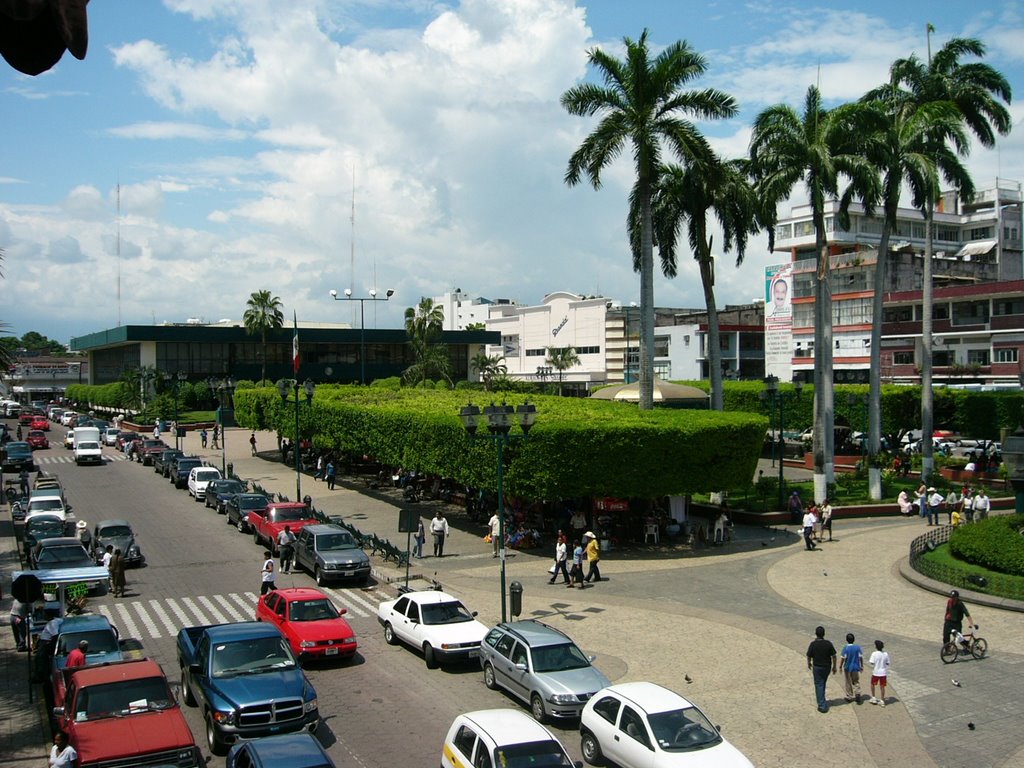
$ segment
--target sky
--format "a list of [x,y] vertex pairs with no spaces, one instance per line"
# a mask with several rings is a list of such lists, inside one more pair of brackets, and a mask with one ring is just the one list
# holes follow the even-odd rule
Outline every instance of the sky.
[[[784,101],[800,108],[808,87],[818,82],[828,106],[856,99],[885,80],[892,60],[927,55],[926,23],[934,24],[933,50],[953,36],[979,37],[988,47],[986,62],[1003,72],[1018,96],[1024,87],[1024,1],[972,3],[933,0],[821,2],[640,0],[95,0],[88,5],[90,45],[84,62],[67,55],[47,74],[28,78],[0,61],[0,108],[5,138],[0,148],[0,319],[15,336],[33,329],[60,341],[125,324],[241,319],[249,294],[265,288],[281,299],[285,315],[306,322],[358,322],[358,305],[332,301],[328,291],[396,291],[391,301],[366,305],[366,327],[401,327],[404,309],[449,290],[537,305],[547,293],[564,290],[629,303],[640,296],[625,233],[627,198],[635,176],[628,151],[604,172],[602,189],[564,184],[567,161],[597,120],[569,115],[558,103],[565,90],[592,77],[586,51],[597,47],[619,57],[624,37],[637,39],[646,27],[653,51],[681,39],[707,58],[707,73],[688,87],[724,89],[740,102],[736,118],[696,124],[726,158],[745,155],[754,117],[767,107]],[[740,267],[732,253],[719,254],[716,289],[719,307],[761,297],[764,266],[781,261],[762,236],[753,240]],[[1000,178],[1024,182],[1023,106],[1010,106],[1016,130],[991,151],[975,146],[967,163],[979,187]],[[655,275],[655,300],[659,307],[702,307],[703,297],[695,261],[684,250],[676,279]]]

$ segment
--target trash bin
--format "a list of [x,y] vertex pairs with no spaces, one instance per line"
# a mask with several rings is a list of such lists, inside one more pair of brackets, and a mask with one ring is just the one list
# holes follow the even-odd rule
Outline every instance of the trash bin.
[[512,581],[509,588],[511,601],[510,612],[513,617],[518,617],[522,611],[522,605],[523,585],[518,581]]

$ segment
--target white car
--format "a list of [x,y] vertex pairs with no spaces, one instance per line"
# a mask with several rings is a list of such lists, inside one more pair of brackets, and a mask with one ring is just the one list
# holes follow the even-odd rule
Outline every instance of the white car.
[[68,426],[73,418],[78,415],[76,412],[68,410],[62,413],[60,423],[64,426]]
[[508,709],[493,709],[476,711],[458,715],[450,727],[444,743],[441,759],[442,768],[484,767],[497,768],[504,766],[529,766],[534,765],[555,768],[572,768],[574,764],[557,738],[545,727],[522,712]]
[[462,661],[479,657],[481,643],[488,630],[486,626],[475,619],[476,613],[472,613],[455,597],[438,590],[407,592],[395,600],[383,601],[378,608],[378,621],[383,626],[385,642],[392,645],[401,642],[423,652],[427,668],[436,669],[441,663]]
[[119,428],[112,427],[106,429],[103,433],[103,440],[104,444],[111,447],[116,445],[117,437],[121,431]]
[[66,433],[64,441],[64,447],[67,449],[72,449],[74,446],[74,429],[69,429]]
[[196,502],[205,500],[207,487],[212,481],[221,479],[221,474],[219,470],[213,467],[201,466],[190,470],[187,482],[187,486],[189,494],[194,497]]
[[693,704],[675,692],[650,682],[635,682],[610,686],[600,691],[587,702],[580,720],[581,748],[584,759],[591,765],[602,764],[606,759],[623,768],[679,768],[695,766],[702,768],[753,768],[752,762],[721,736],[718,728]]

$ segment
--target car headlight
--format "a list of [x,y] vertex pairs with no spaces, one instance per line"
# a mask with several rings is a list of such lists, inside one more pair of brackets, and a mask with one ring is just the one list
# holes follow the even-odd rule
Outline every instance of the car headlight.
[[337,563],[332,562],[330,563],[325,563],[324,568],[327,570],[338,570],[341,566]]
[[128,557],[138,557],[141,553],[138,545],[132,544],[128,549]]
[[213,711],[212,716],[216,723],[223,725],[233,725],[235,718],[234,711],[229,712]]
[[550,701],[555,704],[571,704],[576,703],[577,697],[573,694],[554,694],[549,697]]
[[304,713],[309,713],[318,710],[318,703],[316,697],[310,701],[304,703],[303,708]]
[[346,638],[342,640],[342,644],[355,644],[357,640],[353,637],[349,638]]
[[311,648],[316,646],[316,643],[313,641],[304,640],[299,643],[301,648]]

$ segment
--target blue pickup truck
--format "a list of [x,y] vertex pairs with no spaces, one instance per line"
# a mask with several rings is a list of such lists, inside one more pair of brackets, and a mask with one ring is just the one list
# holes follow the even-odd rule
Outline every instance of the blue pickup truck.
[[202,707],[210,751],[218,755],[225,755],[230,745],[241,740],[304,730],[314,733],[319,722],[318,704],[315,690],[304,674],[283,635],[275,626],[257,622],[237,623],[183,628],[178,634],[177,641],[182,691],[187,705]]

